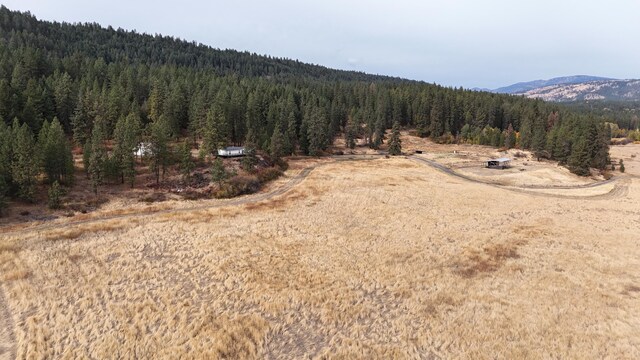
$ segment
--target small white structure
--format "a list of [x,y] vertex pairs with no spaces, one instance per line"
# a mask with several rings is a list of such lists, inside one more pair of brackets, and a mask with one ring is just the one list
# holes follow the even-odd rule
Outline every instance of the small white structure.
[[222,157],[227,157],[244,156],[245,154],[245,148],[243,147],[225,147],[227,148],[219,149],[218,151],[218,155]]
[[491,159],[486,161],[486,167],[489,168],[495,168],[504,169],[510,167],[511,158],[498,158],[496,159]]
[[151,146],[149,143],[139,143],[136,149],[134,149],[134,155],[140,158],[144,157],[145,156],[152,155],[152,151]]

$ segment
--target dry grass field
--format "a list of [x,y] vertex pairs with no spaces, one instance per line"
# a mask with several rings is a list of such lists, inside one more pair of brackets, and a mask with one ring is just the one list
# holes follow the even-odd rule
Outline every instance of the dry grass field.
[[[22,358],[353,358],[582,359],[589,358],[640,359],[640,180],[637,176],[640,146],[611,149],[614,157],[624,156],[628,172],[606,188],[522,190],[468,181],[406,158],[327,163],[314,169],[302,182],[281,195],[261,201],[181,212],[168,211],[143,217],[128,217],[44,230],[32,229],[0,237],[0,358]],[[305,164],[292,165],[293,174]]]

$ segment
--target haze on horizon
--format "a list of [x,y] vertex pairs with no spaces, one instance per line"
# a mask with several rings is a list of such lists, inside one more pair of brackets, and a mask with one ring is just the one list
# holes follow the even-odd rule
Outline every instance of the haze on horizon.
[[393,2],[356,0],[346,3],[336,0],[309,2],[302,5],[294,0],[215,2],[185,0],[180,2],[161,0],[124,1],[120,0],[89,2],[78,0],[3,0],[2,4],[13,10],[29,11],[42,20],[74,22],[96,22],[102,25],[153,34],[169,35],[223,49],[233,49],[286,58],[337,68],[389,75],[453,86],[496,88],[517,82],[579,74],[624,78],[638,78],[637,65],[640,61],[640,47],[635,46],[635,37],[640,31],[640,23],[636,18],[640,11],[640,2],[629,0],[614,0],[609,2],[568,0],[560,2],[550,0],[526,1],[493,0],[481,3],[471,0],[434,1],[398,0]]

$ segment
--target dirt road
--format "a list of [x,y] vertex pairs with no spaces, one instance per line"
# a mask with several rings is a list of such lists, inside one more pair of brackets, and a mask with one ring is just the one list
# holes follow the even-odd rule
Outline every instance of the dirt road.
[[[25,231],[41,231],[57,229],[93,223],[103,221],[145,217],[161,214],[185,212],[218,208],[223,207],[244,205],[267,200],[285,193],[300,183],[315,169],[325,164],[317,164],[305,168],[293,177],[286,183],[271,192],[250,195],[228,201],[205,204],[182,208],[161,210],[145,213],[123,214],[99,217],[84,220],[72,221],[61,224],[43,224],[3,233],[7,235],[18,235]],[[443,164],[418,156],[412,155],[405,158],[434,168],[448,175],[460,178],[468,181],[497,187],[508,191],[523,192],[530,194],[550,197],[567,198],[576,198],[575,196],[554,194],[538,193],[527,191],[525,189],[581,189],[598,187],[616,181],[617,178],[591,184],[567,186],[525,186],[511,187],[483,181],[461,174]],[[336,161],[362,161],[382,158],[382,155],[349,155],[347,156],[333,156],[332,159]],[[590,196],[576,197],[593,199],[623,195],[627,185],[625,181],[616,185],[614,189],[606,194]]]
[[[438,162],[414,155],[407,157],[416,162],[429,166],[447,174],[456,177],[472,182],[487,185],[506,190],[516,192],[525,193],[537,196],[551,197],[573,199],[593,199],[614,198],[622,196],[628,192],[628,181],[621,181],[616,177],[603,181],[594,183],[577,185],[552,185],[554,186],[540,185],[506,186],[492,182],[479,180],[460,173]],[[578,196],[555,194],[541,193],[526,190],[562,190],[581,189],[596,188],[616,181],[615,187],[610,191],[604,194],[588,196]]]

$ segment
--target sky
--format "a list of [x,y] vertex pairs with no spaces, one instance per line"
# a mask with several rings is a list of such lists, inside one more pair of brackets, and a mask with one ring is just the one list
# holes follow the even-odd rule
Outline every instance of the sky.
[[150,0],[0,0],[2,4],[13,10],[29,11],[40,19],[71,22],[93,22],[145,33],[169,35],[223,49],[234,49],[293,59],[335,68],[401,77],[449,86],[496,88],[517,82],[571,75],[591,75],[625,79],[640,78],[640,49],[638,45],[640,30],[640,0],[483,0],[423,0],[397,0],[389,1],[367,0],[320,0],[316,1],[274,0],[180,1]]

